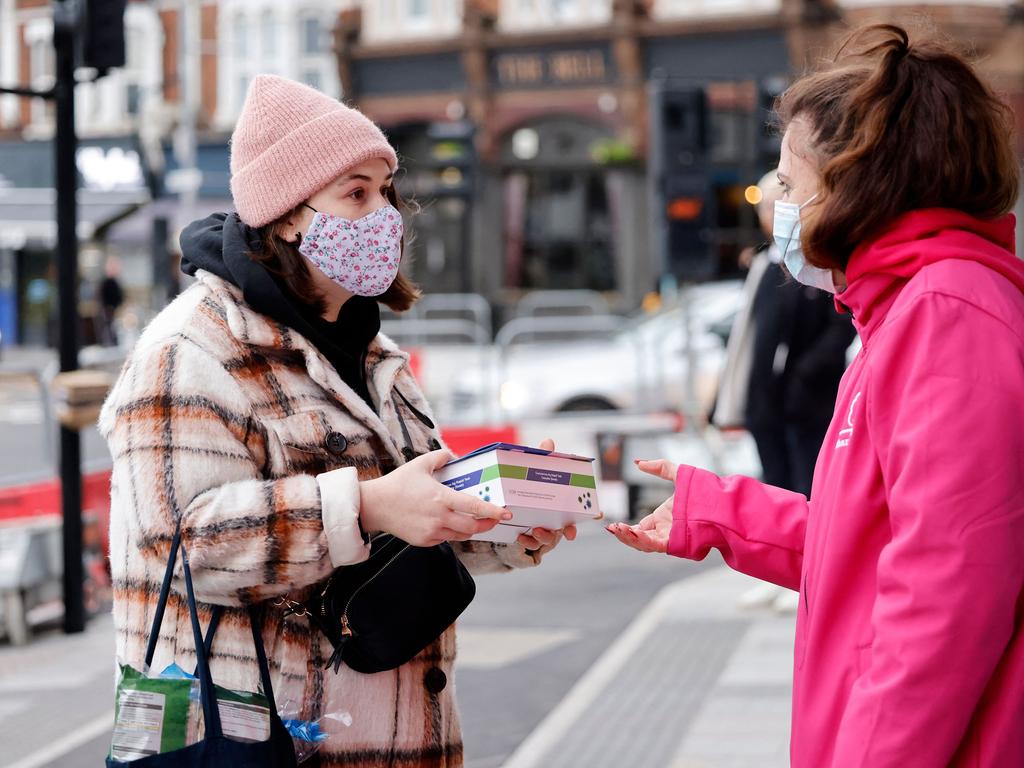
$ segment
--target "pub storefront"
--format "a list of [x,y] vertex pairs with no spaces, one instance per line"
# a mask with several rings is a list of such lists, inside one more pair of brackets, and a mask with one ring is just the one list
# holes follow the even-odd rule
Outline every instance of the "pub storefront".
[[622,25],[618,19],[605,28],[513,35],[475,26],[468,17],[463,35],[455,40],[370,46],[358,42],[358,15],[343,16],[337,34],[340,77],[347,100],[380,123],[397,146],[405,173],[399,179],[400,191],[420,204],[411,251],[413,277],[431,292],[469,291],[482,294],[498,307],[512,305],[524,292],[541,289],[592,289],[606,294],[613,306],[631,311],[657,286],[666,266],[651,234],[656,222],[648,163],[647,89],[654,81],[679,81],[706,89],[712,140],[705,153],[714,220],[709,223],[716,277],[735,273],[738,252],[762,239],[743,193],[769,167],[759,139],[765,118],[758,97],[760,85],[786,78],[790,63],[784,31],[777,20],[750,28],[692,29],[684,25]]

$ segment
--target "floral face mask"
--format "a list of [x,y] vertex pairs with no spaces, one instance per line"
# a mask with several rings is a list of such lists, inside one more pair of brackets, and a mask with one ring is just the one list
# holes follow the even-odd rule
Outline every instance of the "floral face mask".
[[400,212],[392,206],[387,205],[357,220],[351,220],[317,211],[306,204],[316,214],[298,249],[315,267],[341,287],[358,296],[374,297],[385,293],[398,275],[401,257],[401,243],[404,231],[404,225]]

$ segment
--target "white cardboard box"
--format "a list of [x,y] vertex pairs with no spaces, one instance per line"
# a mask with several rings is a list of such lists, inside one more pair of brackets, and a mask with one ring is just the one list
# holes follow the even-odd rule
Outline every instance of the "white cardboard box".
[[481,448],[444,466],[435,473],[436,479],[455,490],[475,495],[495,505],[505,507],[514,514],[512,520],[500,524],[488,532],[476,535],[472,539],[502,543],[513,543],[520,534],[528,533],[535,527],[558,530],[570,524],[600,519],[602,515],[597,498],[593,459],[504,443],[496,443]]

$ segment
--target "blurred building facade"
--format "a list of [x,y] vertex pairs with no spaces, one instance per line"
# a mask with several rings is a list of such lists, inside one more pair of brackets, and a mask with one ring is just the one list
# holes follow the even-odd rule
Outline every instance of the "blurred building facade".
[[[385,128],[402,157],[401,191],[419,204],[410,262],[413,276],[429,291],[473,291],[506,305],[528,290],[588,288],[605,292],[621,308],[634,308],[667,268],[653,235],[664,213],[651,189],[651,84],[701,87],[706,94],[711,129],[701,157],[707,180],[712,271],[728,274],[739,251],[760,237],[742,191],[774,162],[777,145],[763,139],[765,98],[825,53],[847,26],[873,20],[902,20],[930,16],[940,29],[977,50],[983,70],[1024,114],[1024,0],[937,0],[913,3],[876,0],[295,0],[131,0],[126,15],[128,66],[78,90],[76,102],[82,199],[83,272],[99,274],[106,255],[120,255],[127,292],[145,304],[150,287],[172,282],[175,234],[191,215],[228,207],[228,138],[250,80],[258,72],[272,72],[305,81],[364,110]],[[44,342],[52,263],[52,107],[44,101],[0,95],[0,327],[6,341]],[[53,79],[52,24],[49,0],[0,0],[0,82],[47,87]],[[183,37],[186,2],[191,12],[192,33]],[[198,174],[178,168],[193,155]],[[183,111],[183,94],[196,108]]]
[[[401,149],[407,170],[405,189],[433,204],[424,211],[413,270],[427,288],[478,291],[502,304],[526,290],[587,288],[610,292],[622,306],[633,307],[667,269],[656,237],[662,200],[651,193],[652,120],[660,119],[648,105],[650,84],[698,85],[706,89],[711,126],[706,154],[713,272],[728,272],[738,251],[758,237],[752,213],[743,200],[743,190],[776,160],[777,144],[761,141],[766,102],[793,76],[824,55],[849,25],[876,20],[914,20],[927,13],[942,31],[969,43],[983,57],[983,68],[1012,99],[1023,120],[1024,73],[1022,3],[1003,0],[949,0],[912,3],[869,0],[413,0],[363,0],[342,11],[336,33],[340,83],[347,99],[383,125]],[[452,163],[459,153],[458,137],[471,134],[472,163]]]
[[[127,65],[94,83],[81,83],[76,89],[82,281],[83,340],[91,341],[96,303],[94,295],[106,258],[118,257],[123,266],[122,279],[141,321],[175,290],[178,278],[175,254],[177,233],[192,215],[230,207],[228,139],[250,79],[258,72],[277,72],[340,96],[331,29],[346,3],[339,0],[303,0],[291,4],[265,0],[129,0],[125,13]],[[45,344],[52,339],[55,294],[52,255],[57,233],[53,221],[53,106],[48,101],[0,95],[0,329],[5,343]],[[0,0],[0,82],[45,89],[53,85],[52,13],[49,0]],[[181,173],[180,164],[191,155],[199,173]],[[184,94],[195,107],[192,120],[182,110]],[[184,35],[188,5],[192,17],[191,35]],[[190,204],[178,193],[192,188]],[[195,145],[191,152],[183,152],[182,143]]]

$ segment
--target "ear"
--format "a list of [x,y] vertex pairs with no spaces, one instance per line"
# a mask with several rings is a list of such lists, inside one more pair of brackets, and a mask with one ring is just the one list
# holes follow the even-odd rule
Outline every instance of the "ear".
[[276,234],[283,240],[293,245],[297,245],[301,244],[302,238],[302,227],[296,216],[291,215],[281,224]]

